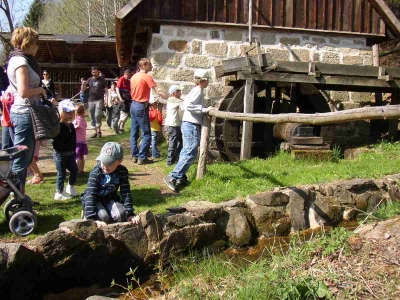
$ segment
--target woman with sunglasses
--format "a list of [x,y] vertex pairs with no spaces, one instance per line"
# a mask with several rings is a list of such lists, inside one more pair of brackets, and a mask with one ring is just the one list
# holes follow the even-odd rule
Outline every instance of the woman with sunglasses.
[[41,82],[41,86],[43,87],[46,92],[47,98],[48,100],[52,100],[55,99],[55,90],[54,83],[50,77],[50,75],[45,69],[43,72],[43,78]]

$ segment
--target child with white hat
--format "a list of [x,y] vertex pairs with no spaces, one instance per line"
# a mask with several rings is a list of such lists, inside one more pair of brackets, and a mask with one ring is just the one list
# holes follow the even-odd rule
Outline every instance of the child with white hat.
[[180,153],[178,162],[174,169],[168,176],[164,178],[164,181],[168,187],[176,193],[180,187],[188,184],[186,173],[196,158],[200,141],[202,120],[203,120],[203,114],[207,114],[212,108],[211,106],[205,108],[204,90],[208,85],[208,74],[206,70],[199,70],[201,69],[195,71],[194,76],[194,82],[196,85],[185,98],[183,106],[184,112],[182,120],[181,130],[183,139],[183,147]]

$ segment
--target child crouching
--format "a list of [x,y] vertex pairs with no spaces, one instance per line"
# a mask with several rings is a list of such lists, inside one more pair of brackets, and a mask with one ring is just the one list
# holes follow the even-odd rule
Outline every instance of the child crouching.
[[[89,176],[87,188],[82,198],[84,214],[85,219],[97,220],[98,225],[104,225],[106,223],[130,221],[136,225],[139,221],[139,217],[134,214],[133,204],[128,176],[128,171],[126,167],[121,165],[123,158],[123,150],[120,144],[113,142],[108,142],[102,148],[100,154],[96,159],[99,162],[91,172]],[[120,188],[121,201],[117,193]]]
[[[69,100],[64,100],[59,103],[58,107],[60,114],[61,121],[60,124],[60,134],[53,139],[53,149],[54,147],[53,158],[57,169],[56,188],[56,192],[54,196],[54,200],[66,200],[70,198],[69,195],[74,197],[79,195],[78,194],[74,186],[77,179],[78,168],[75,160],[76,136],[75,128],[71,122],[75,117],[75,113],[76,107],[73,101]],[[66,178],[66,170],[69,170],[70,174],[67,187],[66,188],[66,195],[64,192],[64,182]]]

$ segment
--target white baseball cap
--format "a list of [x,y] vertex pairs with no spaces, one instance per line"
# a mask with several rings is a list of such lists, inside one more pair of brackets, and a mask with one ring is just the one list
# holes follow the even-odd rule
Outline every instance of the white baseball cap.
[[75,111],[77,109],[75,103],[71,100],[64,100],[58,103],[58,109],[61,113],[61,111],[70,112]]
[[203,80],[207,80],[209,79],[209,75],[207,70],[199,69],[197,69],[194,73],[194,78],[197,79]]
[[171,85],[168,92],[169,92],[170,96],[171,95],[175,92],[178,91],[182,91],[183,88],[181,86],[177,85]]

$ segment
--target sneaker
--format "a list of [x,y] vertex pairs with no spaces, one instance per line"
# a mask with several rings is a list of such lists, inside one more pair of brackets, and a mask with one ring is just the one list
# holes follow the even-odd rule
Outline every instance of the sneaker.
[[169,177],[171,176],[167,176],[163,178],[164,183],[166,184],[168,188],[175,192],[177,192],[177,181],[176,179]]
[[167,162],[166,164],[167,166],[171,166],[175,163],[173,162]]
[[97,133],[93,133],[95,134],[90,135],[90,138],[96,138],[97,137]]
[[138,158],[137,157],[133,157],[133,162],[136,163],[138,162]]
[[72,196],[73,197],[74,197],[78,196],[78,192],[76,191],[75,187],[68,184],[66,188],[66,193]]
[[100,138],[102,137],[102,133],[100,131],[98,134],[97,132],[97,137]]
[[58,200],[62,201],[65,200],[69,200],[70,198],[69,196],[64,193],[62,193],[56,192],[54,196],[54,200]]
[[177,179],[176,181],[176,185],[179,186],[187,186],[191,183],[186,179],[188,178],[183,178],[181,179]]

